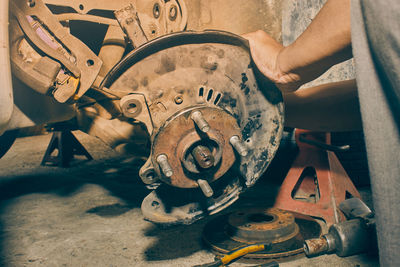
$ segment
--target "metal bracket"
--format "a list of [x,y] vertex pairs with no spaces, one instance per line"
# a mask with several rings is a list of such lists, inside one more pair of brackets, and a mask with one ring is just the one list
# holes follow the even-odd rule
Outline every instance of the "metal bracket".
[[130,94],[120,99],[120,103],[121,109],[125,117],[132,118],[145,124],[150,135],[152,134],[153,130],[153,124],[146,100],[145,96],[142,94]]
[[140,24],[140,22],[136,8],[131,4],[130,5],[120,10],[114,12],[116,18],[117,18],[118,22],[134,48],[138,47],[147,42],[148,40]]
[[[10,6],[11,12],[18,22],[26,37],[32,43],[43,53],[54,60],[60,62],[75,78],[79,78],[80,82],[79,87],[76,92],[68,87],[68,92],[60,94],[64,96],[58,101],[64,102],[75,94],[77,98],[81,97],[92,85],[96,78],[101,68],[102,62],[90,49],[79,40],[70,34],[60,23],[41,0],[31,0],[27,2],[23,0],[10,1]],[[32,22],[39,25],[36,29],[32,27]],[[57,90],[63,90],[62,86]]]

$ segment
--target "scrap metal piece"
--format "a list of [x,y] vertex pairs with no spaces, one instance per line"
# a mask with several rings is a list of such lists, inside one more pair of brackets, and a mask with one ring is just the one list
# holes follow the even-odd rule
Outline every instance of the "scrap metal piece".
[[277,258],[293,256],[297,255],[303,252],[303,244],[304,240],[311,236],[318,237],[322,229],[317,222],[310,217],[297,215],[275,208],[248,208],[246,209],[240,209],[225,215],[221,215],[208,223],[203,230],[203,240],[217,253],[225,254],[236,248],[258,243],[270,244],[270,246],[266,246],[264,250],[249,254],[244,257],[249,258]]
[[116,18],[118,22],[134,48],[138,47],[142,45],[148,41],[148,39],[145,34],[141,26],[141,25],[136,8],[131,4],[130,5],[120,10],[114,12]]

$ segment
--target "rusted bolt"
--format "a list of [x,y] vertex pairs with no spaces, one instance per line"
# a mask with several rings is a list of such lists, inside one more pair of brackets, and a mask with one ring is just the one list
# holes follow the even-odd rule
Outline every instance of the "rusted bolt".
[[155,3],[153,7],[153,14],[154,18],[158,19],[160,16],[160,8],[159,3]]
[[236,136],[232,136],[229,141],[230,141],[230,143],[233,147],[238,153],[239,155],[243,157],[247,156],[248,152],[248,151],[245,145],[240,141],[239,137],[235,135]]
[[205,133],[209,131],[210,129],[210,127],[208,123],[204,118],[201,112],[199,111],[195,111],[191,113],[191,118],[201,131]]
[[157,157],[157,162],[159,165],[162,171],[166,177],[171,177],[173,175],[173,171],[172,168],[169,163],[168,160],[167,156],[164,154],[162,154]]
[[179,105],[183,103],[183,96],[180,94],[179,94],[175,96],[174,101],[177,105]]
[[198,179],[197,182],[204,195],[209,198],[210,197],[212,197],[214,192],[213,191],[211,187],[207,181],[202,179]]
[[208,147],[200,145],[198,145],[193,149],[191,153],[195,160],[201,168],[206,169],[211,168],[213,165],[214,167],[215,160],[212,154],[212,153]]
[[169,18],[171,21],[175,21],[177,17],[177,12],[178,14],[177,7],[174,5],[172,5],[169,10]]

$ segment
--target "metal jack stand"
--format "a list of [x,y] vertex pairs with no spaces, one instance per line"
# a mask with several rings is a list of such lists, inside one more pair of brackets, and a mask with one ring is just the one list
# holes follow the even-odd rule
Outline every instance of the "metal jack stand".
[[319,133],[302,130],[296,130],[296,139],[299,149],[299,153],[296,158],[283,183],[276,199],[274,207],[318,218],[323,219],[328,227],[336,223],[346,220],[344,215],[339,208],[339,204],[349,197],[356,197],[360,198],[360,195],[336,156],[334,152],[347,150],[351,147],[347,146],[338,147],[330,145],[330,133]]
[[[83,146],[69,130],[61,130],[59,131],[54,131],[50,142],[48,146],[42,161],[41,165],[45,166],[47,162],[55,166],[64,167],[69,167],[71,161],[74,157],[74,155],[81,155],[85,156],[88,160],[92,160],[93,158]],[[58,152],[55,156],[51,155],[57,148]]]

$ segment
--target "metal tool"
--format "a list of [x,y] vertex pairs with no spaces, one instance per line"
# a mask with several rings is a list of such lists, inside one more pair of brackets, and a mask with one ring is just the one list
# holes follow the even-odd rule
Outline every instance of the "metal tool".
[[305,254],[310,257],[327,253],[335,253],[339,256],[343,257],[358,254],[367,251],[373,247],[376,243],[375,236],[375,225],[373,212],[358,198],[352,198],[344,201],[340,204],[340,208],[350,220],[331,225],[328,233],[319,238],[306,240],[304,246]]

